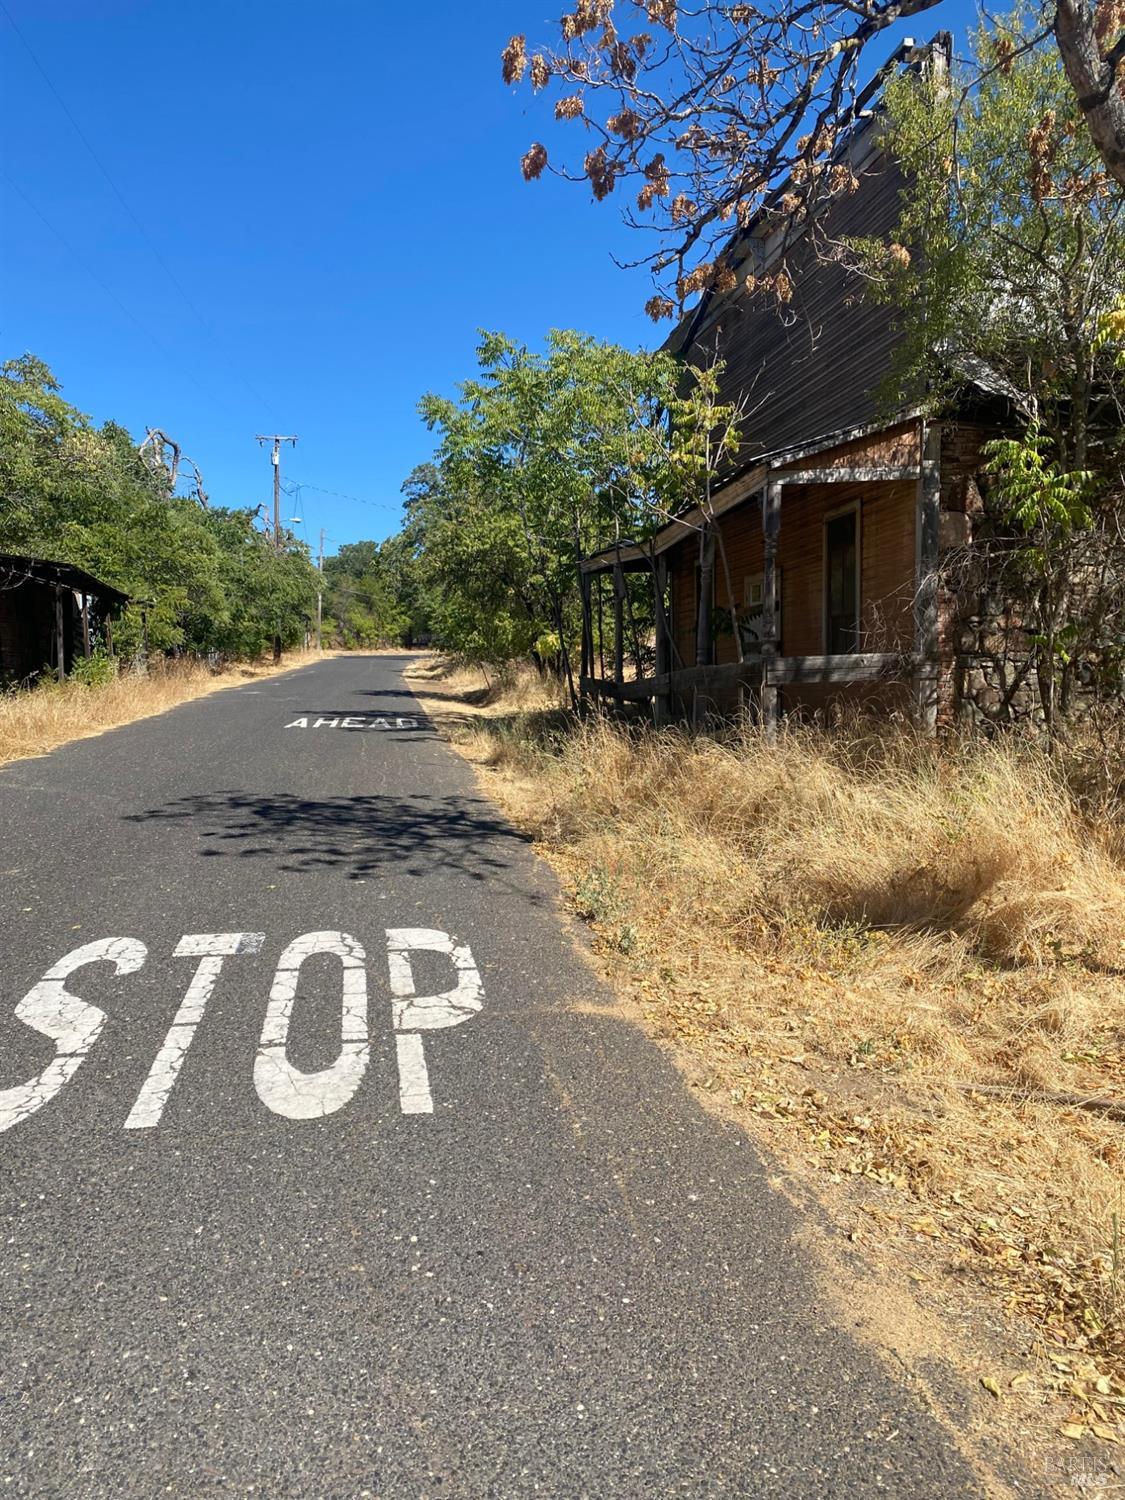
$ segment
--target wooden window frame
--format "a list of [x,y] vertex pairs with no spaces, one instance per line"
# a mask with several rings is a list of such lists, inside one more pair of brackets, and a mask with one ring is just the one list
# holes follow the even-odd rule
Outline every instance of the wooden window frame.
[[842,654],[853,655],[862,650],[861,635],[863,611],[862,580],[863,546],[862,499],[858,497],[850,501],[825,512],[822,518],[822,561],[821,584],[822,622],[822,647],[825,655],[834,654],[829,651],[830,629],[828,551],[828,533],[829,523],[850,513],[855,513],[855,591],[856,605],[855,628],[855,645],[852,652]]

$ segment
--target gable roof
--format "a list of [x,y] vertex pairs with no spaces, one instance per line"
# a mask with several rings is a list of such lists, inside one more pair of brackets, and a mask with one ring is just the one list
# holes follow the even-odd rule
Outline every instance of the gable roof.
[[[854,191],[826,198],[812,214],[812,225],[780,223],[777,206],[789,183],[779,186],[748,226],[733,233],[725,253],[738,277],[738,285],[730,292],[707,291],[671,334],[664,348],[701,367],[721,360],[719,401],[742,408],[743,447],[735,469],[766,455],[819,440],[820,436],[873,423],[887,415],[880,391],[891,375],[900,338],[897,307],[862,296],[862,278],[829,251],[832,245],[859,236],[890,240],[898,225],[906,176],[884,147],[880,92],[889,74],[904,64],[918,68],[949,40],[943,32],[924,48],[905,41],[856,101],[850,123],[831,159],[849,164],[859,181]],[[793,294],[784,306],[770,295],[749,295],[742,286],[746,275],[763,276],[785,264]],[[899,407],[914,406],[921,392],[903,390]]]

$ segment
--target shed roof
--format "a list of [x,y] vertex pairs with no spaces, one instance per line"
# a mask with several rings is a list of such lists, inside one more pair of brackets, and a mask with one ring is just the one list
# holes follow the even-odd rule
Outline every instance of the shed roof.
[[48,585],[59,585],[102,599],[107,603],[122,606],[128,603],[130,596],[77,567],[68,563],[19,555],[0,553],[0,589],[16,587],[27,581]]

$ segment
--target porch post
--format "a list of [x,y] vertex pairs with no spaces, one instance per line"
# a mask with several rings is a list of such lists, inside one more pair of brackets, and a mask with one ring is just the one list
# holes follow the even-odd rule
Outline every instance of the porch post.
[[715,547],[714,536],[709,527],[701,542],[696,639],[695,665],[700,666],[709,665],[711,660],[712,635],[711,628]]
[[613,573],[614,660],[614,682],[619,685],[624,682],[624,598],[625,592],[624,577],[619,563],[615,563]]
[[[589,576],[579,565],[579,582],[582,619],[580,682],[594,675],[592,662],[593,648],[591,621],[590,586]],[[581,697],[585,699],[585,689],[581,688]]]
[[598,625],[598,653],[599,675],[603,681],[606,675],[605,646],[604,595],[603,575],[600,571],[596,576]]
[[942,432],[940,425],[923,421],[920,436],[922,459],[917,505],[914,651],[919,660],[914,681],[915,703],[919,720],[928,731],[935,731],[937,725],[939,670],[938,578]]
[[104,621],[104,629],[107,655],[111,658],[114,656],[114,650],[111,618],[107,608]]
[[89,659],[91,655],[89,612],[89,601],[88,596],[84,591],[81,597],[81,612],[84,658]]
[[771,682],[771,672],[777,656],[777,552],[781,505],[782,483],[781,479],[770,479],[766,486],[763,508],[763,569],[761,721],[767,740],[776,737],[780,708],[780,689]]
[[[668,674],[671,667],[671,658],[668,621],[665,604],[668,576],[667,560],[663,555],[656,560],[653,574],[655,605],[655,674],[658,679]],[[654,697],[654,721],[658,726],[670,722],[672,701],[670,693],[658,691]]]
[[[696,666],[710,665],[712,660],[712,626],[715,543],[713,531],[709,525],[701,538],[699,572],[698,605],[696,623]],[[692,722],[695,727],[700,727],[706,718],[704,706],[706,699],[701,699],[700,690],[697,685],[693,691]]]
[[62,586],[56,583],[54,586],[57,663],[57,679],[60,683],[64,681],[66,676],[65,655],[65,634]]

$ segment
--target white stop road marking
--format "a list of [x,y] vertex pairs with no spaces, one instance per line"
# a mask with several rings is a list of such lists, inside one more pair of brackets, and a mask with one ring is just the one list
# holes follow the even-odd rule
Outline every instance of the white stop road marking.
[[127,1129],[152,1127],[158,1124],[187,1052],[219,976],[224,957],[260,951],[266,935],[260,933],[186,934],[175,947],[174,956],[200,956],[200,963],[141,1091],[125,1123]]
[[[290,943],[281,956],[275,975],[253,1073],[254,1084],[260,1099],[276,1113],[291,1119],[314,1118],[334,1113],[352,1098],[363,1078],[369,1058],[365,953],[356,940],[343,932],[324,931],[306,934]],[[302,963],[308,956],[322,952],[336,955],[342,964],[342,998],[341,1051],[332,1067],[307,1074],[293,1066],[287,1058],[288,1031]]]
[[[290,943],[280,956],[268,999],[261,1038],[253,1066],[253,1084],[260,1099],[275,1113],[290,1119],[322,1118],[339,1110],[355,1095],[367,1070],[370,1055],[366,955],[358,940],[341,931],[308,932]],[[470,948],[438,929],[390,928],[385,930],[401,1111],[410,1115],[433,1113],[433,1101],[421,1033],[462,1024],[483,1007],[484,988]],[[56,1055],[39,1074],[24,1083],[0,1091],[0,1132],[28,1118],[52,1100],[78,1069],[104,1029],[106,1013],[67,991],[63,980],[90,963],[110,962],[119,976],[135,973],[145,965],[149,950],[133,938],[106,938],[81,946],[56,963],[16,1006],[15,1017],[55,1043]],[[124,1127],[142,1129],[158,1126],[226,959],[260,952],[266,938],[263,933],[231,932],[184,935],[172,956],[197,958],[198,964]],[[289,1028],[303,962],[314,953],[332,953],[341,964],[341,1045],[335,1063],[311,1074],[295,1068],[287,1056]],[[450,960],[457,980],[451,988],[431,995],[417,994],[410,953],[435,952]]]
[[104,1012],[68,992],[63,981],[78,969],[97,962],[112,962],[117,976],[134,973],[144,965],[148,951],[142,943],[128,938],[108,938],[82,945],[52,966],[34,988],[18,1003],[14,1014],[19,1020],[55,1043],[56,1056],[39,1074],[24,1083],[0,1092],[0,1132],[27,1118],[52,1099],[77,1070],[98,1037],[107,1018]]

